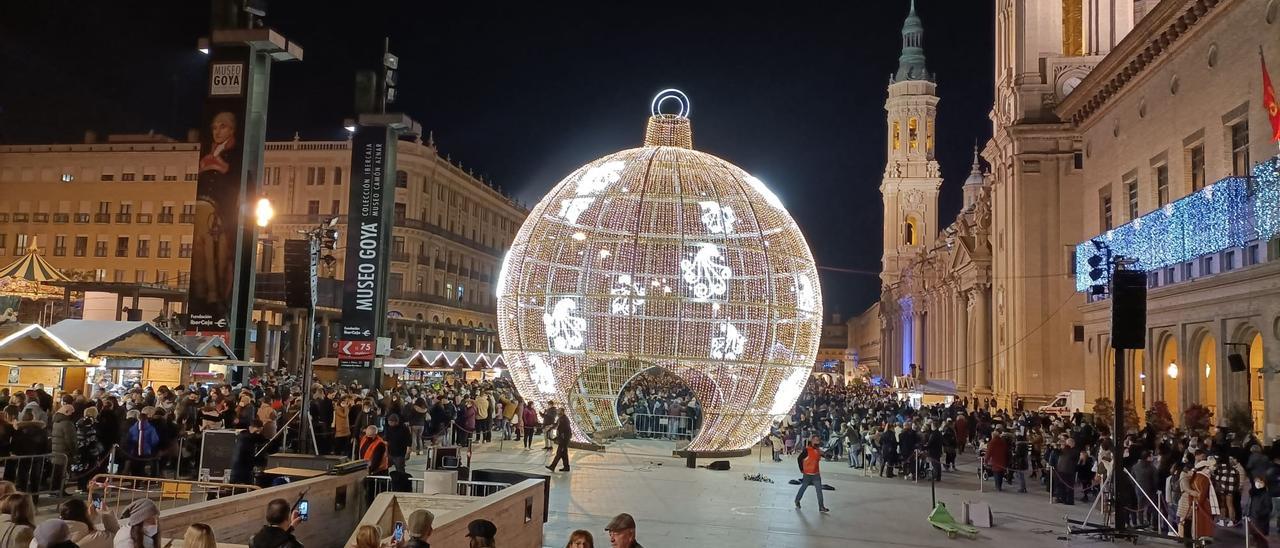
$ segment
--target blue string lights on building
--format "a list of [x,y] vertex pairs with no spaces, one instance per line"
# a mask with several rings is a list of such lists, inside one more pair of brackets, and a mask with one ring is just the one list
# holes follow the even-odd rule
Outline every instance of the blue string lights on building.
[[1250,177],[1229,177],[1076,246],[1075,261],[1076,290],[1083,291],[1097,283],[1090,278],[1088,260],[1096,251],[1092,241],[1096,239],[1106,244],[1114,255],[1137,259],[1137,268],[1152,271],[1257,241],[1265,242],[1280,234],[1280,155],[1256,165]]

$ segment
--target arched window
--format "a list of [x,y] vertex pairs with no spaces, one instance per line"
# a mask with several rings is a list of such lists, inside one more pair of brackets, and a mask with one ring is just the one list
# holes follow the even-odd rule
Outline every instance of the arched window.
[[916,151],[918,147],[918,119],[912,116],[908,121],[908,133],[909,151]]
[[395,185],[398,188],[408,188],[408,175],[406,171],[400,170],[396,172],[396,176]]
[[934,119],[926,119],[926,151],[932,152],[934,143]]
[[893,150],[896,151],[900,149],[900,127],[899,122],[895,120],[892,123],[892,132],[891,130],[892,146]]
[[917,245],[918,237],[918,228],[914,218],[909,217],[904,225],[903,236],[904,245],[911,246]]

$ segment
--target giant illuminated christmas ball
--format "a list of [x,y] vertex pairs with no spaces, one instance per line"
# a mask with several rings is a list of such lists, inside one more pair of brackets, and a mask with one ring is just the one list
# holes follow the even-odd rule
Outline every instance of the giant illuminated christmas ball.
[[[615,403],[623,386],[639,372],[655,366],[671,371],[690,387],[702,408],[703,424],[687,449],[699,453],[730,453],[749,448],[767,432],[773,420],[791,411],[810,373],[819,342],[822,315],[819,277],[805,238],[780,201],[761,180],[717,156],[693,150],[687,97],[675,90],[666,90],[654,99],[643,146],[617,152],[586,164],[562,180],[533,208],[504,259],[497,285],[499,334],[513,380],[525,399],[569,406],[575,441],[590,442],[596,432],[619,425]],[[680,114],[662,114],[659,109],[668,99],[680,103]]]

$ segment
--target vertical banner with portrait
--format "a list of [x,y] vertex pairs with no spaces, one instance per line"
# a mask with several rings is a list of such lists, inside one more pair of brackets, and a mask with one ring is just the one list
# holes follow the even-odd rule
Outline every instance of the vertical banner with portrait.
[[245,193],[245,114],[249,98],[251,49],[247,47],[219,47],[213,51],[209,65],[209,79],[204,111],[193,223],[193,239],[188,309],[188,332],[222,336],[230,341],[229,334],[242,311],[235,310],[237,301],[237,271],[241,266],[240,247],[242,199]]
[[376,341],[385,318],[385,301],[389,262],[387,243],[390,230],[389,202],[394,190],[386,184],[386,170],[394,164],[394,151],[387,150],[395,144],[386,127],[361,126],[353,137],[351,177],[349,195],[342,321],[339,343],[338,366],[343,367],[370,367],[375,357]]

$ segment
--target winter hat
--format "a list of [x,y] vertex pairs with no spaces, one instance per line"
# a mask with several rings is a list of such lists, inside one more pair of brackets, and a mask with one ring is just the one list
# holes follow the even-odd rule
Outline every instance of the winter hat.
[[70,534],[69,528],[66,522],[60,519],[49,519],[39,524],[35,529],[33,534],[34,542],[38,548],[46,548],[69,540]]
[[154,502],[149,499],[142,498],[135,501],[126,508],[124,514],[127,517],[130,527],[140,525],[148,519],[152,517],[158,517],[159,512]]

